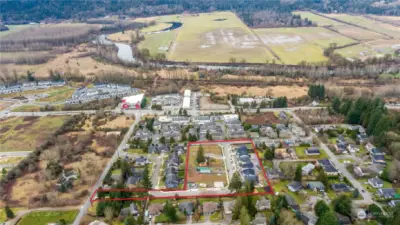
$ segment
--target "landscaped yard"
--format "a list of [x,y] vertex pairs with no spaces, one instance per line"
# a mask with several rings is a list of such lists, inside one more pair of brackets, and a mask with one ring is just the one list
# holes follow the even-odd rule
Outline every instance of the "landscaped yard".
[[305,152],[306,148],[307,149],[311,147],[299,146],[297,147],[295,147],[296,155],[297,155],[299,159],[309,159],[307,158],[314,159],[321,159],[328,158],[328,157],[325,151],[321,149],[319,149],[320,151],[320,155],[312,156],[306,155]]
[[71,224],[74,220],[78,212],[77,210],[73,210],[71,211],[52,211],[34,212],[30,213],[22,218],[18,224],[19,225],[44,225],[52,223],[57,223],[62,219],[66,220],[66,224]]
[[0,137],[0,151],[31,151],[40,145],[54,132],[62,125],[67,117],[65,116],[48,116],[44,117],[11,117],[6,119],[0,120],[0,133],[3,133]]
[[[225,163],[222,157],[222,150],[220,146],[216,145],[202,145],[206,159],[210,160],[206,163],[208,164],[200,167],[196,160],[197,154],[199,150],[199,146],[191,146],[189,152],[190,153],[189,158],[189,163],[187,173],[188,171],[188,182],[192,182],[198,184],[202,183],[207,184],[208,187],[213,187],[215,182],[223,182],[225,186],[227,183],[227,178],[225,170]],[[210,171],[210,173],[201,173],[196,169],[199,167],[208,168]]]

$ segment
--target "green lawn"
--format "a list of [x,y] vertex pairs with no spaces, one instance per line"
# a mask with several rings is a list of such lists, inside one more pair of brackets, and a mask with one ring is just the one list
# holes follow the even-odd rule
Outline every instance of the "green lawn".
[[45,98],[40,99],[39,101],[42,102],[57,102],[64,101],[67,99],[71,98],[72,94],[75,92],[75,88],[74,88],[66,86],[60,88],[48,89],[50,90],[46,92],[49,96]]
[[10,111],[14,112],[39,112],[41,107],[42,106],[34,105],[24,105],[20,106]]
[[305,154],[305,150],[311,147],[308,147],[299,146],[295,148],[296,153],[299,159],[321,159],[328,158],[328,156],[324,150],[320,149],[320,155],[316,156],[309,156]]
[[116,175],[121,174],[121,169],[114,169],[116,170],[112,170],[112,175]]
[[148,154],[144,152],[143,153],[143,149],[137,149],[139,148],[135,149],[129,149],[125,152],[132,154]]
[[171,31],[167,32],[158,33],[150,34],[145,34],[145,40],[139,43],[139,49],[143,49],[145,48],[149,49],[151,55],[154,55],[158,53],[164,53],[167,57],[168,53],[168,52],[176,34],[176,31]]
[[215,213],[211,214],[210,219],[212,221],[220,221],[222,218],[221,212],[217,211],[218,212],[213,212]]
[[[274,183],[272,184],[274,191],[274,192],[278,192],[282,194],[282,193],[286,193],[293,197],[298,204],[302,204],[304,203],[306,199],[301,196],[297,193],[294,193],[288,190],[287,185],[291,182],[287,181],[279,181],[281,182]],[[308,190],[307,191],[308,193]]]
[[74,220],[78,212],[77,210],[73,210],[71,211],[49,211],[37,212],[33,212],[23,217],[18,224],[19,225],[46,225],[50,223],[58,223],[61,219],[65,220],[67,224],[71,224]]
[[319,26],[336,25],[343,25],[342,23],[326,18],[315,14],[311,12],[303,11],[294,11],[293,14],[296,15],[300,15],[303,19],[307,18],[318,25]]
[[163,223],[168,221],[168,217],[164,214],[162,214],[160,215],[155,218],[155,222],[158,223]]
[[[0,210],[0,223],[2,223],[6,221],[7,220],[5,212],[5,210],[6,209],[2,208]],[[19,211],[24,210],[24,208],[11,208],[12,212],[13,210],[14,215]]]

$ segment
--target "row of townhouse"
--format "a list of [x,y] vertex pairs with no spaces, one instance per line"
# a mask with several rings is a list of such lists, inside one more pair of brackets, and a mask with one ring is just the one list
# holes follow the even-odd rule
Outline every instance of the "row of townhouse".
[[8,94],[15,93],[32,90],[43,89],[47,89],[53,87],[60,87],[65,85],[66,84],[65,81],[40,81],[36,82],[30,82],[16,85],[10,86],[0,86],[0,94]]

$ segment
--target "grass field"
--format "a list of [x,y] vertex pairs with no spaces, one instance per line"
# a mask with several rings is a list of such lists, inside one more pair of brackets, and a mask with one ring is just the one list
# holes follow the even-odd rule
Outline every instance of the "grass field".
[[400,38],[400,27],[396,27],[386,23],[378,22],[378,21],[366,18],[367,17],[353,15],[345,14],[324,14],[327,16],[331,18],[333,18],[363,27],[364,27],[377,32],[382,33],[394,38]]
[[31,151],[44,142],[48,137],[51,134],[58,128],[62,125],[67,117],[63,116],[48,116],[46,117],[13,117],[5,119],[0,121],[0,133],[3,133],[0,137],[0,152],[5,151]]
[[167,56],[170,46],[171,46],[177,31],[173,30],[175,31],[163,32],[161,33],[145,34],[145,40],[139,43],[138,47],[141,49],[145,48],[149,49],[151,55],[153,55],[157,53],[163,53]]
[[207,184],[207,187],[213,187],[215,182],[223,182],[227,186],[227,177],[225,171],[224,161],[222,158],[222,148],[217,145],[203,145],[204,152],[207,159],[207,154],[211,154],[218,157],[209,157],[210,162],[207,168],[210,168],[211,172],[210,174],[203,174],[199,173],[196,169],[198,165],[196,161],[197,151],[198,153],[199,146],[191,146],[190,151],[188,171],[188,182],[191,182],[199,184],[202,183]]
[[269,46],[280,58],[284,64],[297,64],[302,61],[313,62],[320,62],[328,59],[323,54],[323,49],[327,47],[332,43],[335,43],[339,46],[355,43],[355,41],[351,39],[321,27],[308,27],[306,28],[281,28],[259,29],[254,30],[258,35],[265,45]]
[[[2,223],[6,221],[7,220],[5,210],[6,209],[2,208],[0,210],[0,223]],[[18,211],[24,210],[24,208],[11,208],[11,209],[15,215]]]
[[71,211],[52,211],[34,212],[30,213],[22,218],[18,224],[19,225],[46,225],[52,223],[57,223],[62,219],[66,220],[66,224],[71,224],[74,220],[78,212],[77,210],[73,210]]
[[400,49],[400,40],[385,40],[381,39],[379,40],[375,40],[352,46],[336,50],[334,51],[344,56],[345,57],[354,58],[358,58],[363,59],[374,56],[381,57],[385,55],[383,54],[393,54],[394,50],[396,49]]
[[321,159],[328,158],[328,157],[324,150],[320,149],[320,155],[316,156],[310,156],[305,154],[305,150],[309,148],[310,147],[302,147],[300,146],[295,148],[296,154],[297,155],[299,159]]
[[46,102],[56,102],[63,101],[71,97],[73,93],[76,89],[68,86],[64,86],[62,87],[55,87],[47,89],[43,89],[33,90],[21,92],[2,95],[0,95],[0,97],[7,98],[20,97],[25,95],[38,94],[42,94],[44,93],[49,95],[48,97],[42,98],[37,101]]
[[342,25],[342,23],[326,18],[318,15],[311,12],[303,11],[294,11],[293,14],[296,15],[300,15],[303,19],[307,18],[318,25],[319,26],[330,26],[334,25],[334,26],[338,25]]
[[39,112],[41,107],[42,106],[34,105],[24,105],[17,107],[11,110],[13,112]]
[[383,35],[369,30],[368,30],[354,26],[348,25],[342,24],[344,25],[336,25],[331,28],[342,34],[349,37],[362,41],[367,40],[384,39],[388,38]]
[[244,59],[248,62],[264,62],[269,59],[270,63],[274,58],[268,50],[257,37],[236,15],[231,12],[217,12],[213,13],[207,13],[185,16],[181,18],[183,25],[179,30],[175,42],[170,51],[168,58],[169,60],[180,61],[209,62],[229,62],[231,58],[235,58],[238,62]]
[[30,27],[40,26],[38,25],[8,25],[6,26],[10,29],[9,30],[0,32],[0,38],[19,31]]

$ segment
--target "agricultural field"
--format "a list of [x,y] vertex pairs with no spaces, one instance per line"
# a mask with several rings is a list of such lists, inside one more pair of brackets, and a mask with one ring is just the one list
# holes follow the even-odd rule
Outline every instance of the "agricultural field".
[[224,85],[212,85],[205,87],[201,87],[202,90],[207,91],[214,93],[219,96],[227,96],[228,94],[232,94],[248,96],[269,96],[276,97],[285,96],[289,99],[301,97],[308,94],[308,87],[304,86],[305,87],[295,85],[291,86],[284,86],[280,85],[276,86],[258,87],[259,86],[247,87],[243,86],[243,87]]
[[151,55],[154,55],[158,53],[163,53],[167,55],[174,40],[177,31],[173,30],[170,30],[172,31],[157,33],[145,34],[145,40],[139,43],[138,47],[141,49],[147,48],[150,52]]
[[329,47],[330,43],[335,43],[340,46],[356,43],[356,41],[321,27],[308,27],[306,28],[281,28],[259,29],[254,29],[255,32],[263,42],[267,46],[274,52],[275,52],[284,64],[297,64],[302,61],[313,62],[321,62],[328,59],[323,54],[323,49]]
[[62,219],[65,220],[66,224],[72,224],[78,212],[77,210],[72,210],[70,211],[44,211],[32,212],[23,217],[18,224],[19,225],[34,225],[53,224],[58,224]]
[[398,16],[388,16],[372,15],[368,15],[368,18],[376,19],[376,20],[384,22],[395,25],[400,25],[400,17]]
[[62,125],[67,117],[65,116],[48,116],[44,117],[13,117],[0,120],[0,130],[2,134],[0,137],[0,152],[5,151],[33,151],[37,147],[41,145],[48,137]]
[[344,25],[339,25],[331,27],[331,28],[344,35],[352,38],[356,40],[364,41],[365,40],[385,39],[387,39],[387,37],[379,33],[364,29],[359,27],[348,25],[342,24]]
[[366,58],[375,56],[380,57],[384,56],[386,54],[392,54],[395,49],[400,49],[400,44],[399,40],[387,40],[379,39],[381,40],[376,40],[362,43],[357,45],[352,46],[341,49],[336,50],[334,51],[346,57],[351,58],[355,58],[366,59]]
[[7,36],[13,33],[15,33],[24,29],[32,27],[37,27],[40,25],[36,24],[34,25],[8,25],[6,26],[10,29],[9,30],[0,32],[0,38],[6,37]]
[[303,18],[307,18],[312,21],[312,22],[317,24],[317,26],[332,26],[343,25],[343,24],[334,20],[329,19],[318,15],[311,12],[305,11],[294,11],[293,14],[295,15],[299,15]]
[[327,16],[331,18],[337,19],[342,21],[360,26],[386,35],[393,38],[400,38],[400,27],[396,27],[389,24],[384,23],[374,20],[372,20],[360,15],[359,16],[346,14],[324,14]]
[[238,62],[244,59],[247,62],[256,62],[263,63],[267,60],[271,62],[274,57],[257,37],[240,19],[230,12],[216,12],[214,13],[207,13],[185,16],[181,18],[183,25],[179,30],[175,41],[168,56],[168,60],[179,61],[210,62],[229,62],[232,57]]
[[[208,161],[205,165],[199,165],[196,160],[197,153],[199,150],[199,146],[191,146],[189,150],[189,164],[187,169],[188,177],[187,183],[195,183],[198,185],[202,183],[207,185],[207,187],[214,187],[214,182],[223,182],[226,187],[227,183],[227,178],[225,168],[225,163],[222,157],[223,157],[222,150],[220,146],[216,145],[202,145],[203,149],[204,149],[205,157]],[[196,169],[199,167],[210,169],[210,173],[201,173]]]

